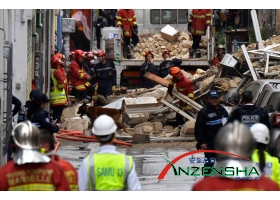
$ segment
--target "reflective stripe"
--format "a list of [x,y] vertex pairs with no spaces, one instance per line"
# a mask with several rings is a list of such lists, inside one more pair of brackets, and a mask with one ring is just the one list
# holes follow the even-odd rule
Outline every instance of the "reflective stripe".
[[35,122],[36,123],[31,123],[33,124],[37,127],[39,128],[40,126],[40,124]]
[[130,33],[126,31],[125,30],[124,35],[129,35]]
[[[196,30],[195,33],[198,34],[205,34],[205,31]],[[193,33],[193,30],[192,31]]]
[[105,67],[107,68],[102,68],[96,69],[96,71],[100,71],[109,70],[116,70],[111,67]]
[[176,84],[170,79],[169,83],[172,85]]
[[133,18],[122,18],[123,21],[132,21]]
[[184,91],[186,89],[184,88],[176,88],[180,91]]
[[116,19],[122,20],[122,17],[118,16],[116,16]]
[[74,88],[78,91],[85,90],[87,88],[83,85],[79,85],[81,86],[77,86]]
[[70,184],[70,189],[73,191],[79,191],[78,185],[76,184]]
[[206,121],[206,123],[204,124],[209,125],[216,125],[222,123],[222,120],[221,119],[217,119],[217,120],[210,121]]
[[83,78],[85,74],[86,73],[81,73],[79,79],[83,79]]
[[206,16],[204,15],[191,15],[195,18],[206,18]]
[[84,72],[84,70],[78,70],[78,72]]
[[119,20],[116,25],[118,26],[122,25],[122,24]]
[[95,177],[94,166],[93,155],[89,155],[88,158],[89,156],[88,163],[88,167],[89,183],[89,189],[90,191],[94,191],[96,186],[95,183]]
[[59,88],[64,88],[64,84],[60,84],[56,86]]
[[210,20],[206,20],[206,24],[210,24],[212,22]]
[[35,183],[30,183],[32,184],[27,184],[11,187],[8,188],[8,191],[55,191],[56,189],[53,184],[49,184]]
[[87,81],[85,84],[85,86],[90,87],[91,84]]
[[137,25],[137,22],[133,22],[134,25]]
[[194,97],[194,94],[193,93],[189,93],[188,96],[189,97]]
[[133,19],[136,18],[136,14],[135,16],[134,14]]

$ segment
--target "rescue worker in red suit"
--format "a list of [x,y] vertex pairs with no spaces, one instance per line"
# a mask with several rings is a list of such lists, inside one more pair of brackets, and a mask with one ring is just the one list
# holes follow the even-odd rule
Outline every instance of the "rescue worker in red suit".
[[0,191],[71,191],[63,170],[57,162],[52,160],[46,155],[41,154],[39,150],[40,146],[40,130],[34,125],[29,121],[25,121],[16,125],[12,132],[11,137],[11,142],[13,154],[13,160],[9,162],[0,168]]
[[164,50],[162,53],[162,57],[164,58],[164,61],[160,63],[159,67],[159,71],[158,73],[160,77],[165,78],[169,73],[169,72],[171,65],[170,52],[168,50]]
[[56,122],[59,123],[60,123],[60,119],[64,108],[67,101],[65,90],[64,82],[65,78],[65,73],[61,66],[60,68],[59,65],[60,61],[57,57],[53,56],[51,60],[51,78],[54,84],[53,90],[50,91],[50,100],[51,108],[53,111],[53,119],[58,121]]
[[[226,154],[217,154],[217,164],[214,169],[226,169],[226,167],[232,169],[232,172],[219,174],[214,170],[212,171],[213,175],[209,174],[209,176],[205,178],[198,182],[193,186],[192,191],[261,191],[279,191],[278,185],[274,182],[268,178],[261,174],[261,172],[257,164],[251,161],[251,156],[255,147],[255,141],[249,129],[243,124],[237,121],[233,121],[235,122],[227,124],[220,129],[217,134],[215,141],[215,146],[216,150],[227,152],[238,155],[244,157],[244,158],[233,156]],[[226,176],[226,174],[234,175],[232,176]],[[244,173],[246,169],[247,173]],[[243,159],[247,158],[248,160]]]
[[193,9],[190,15],[190,17],[188,21],[188,29],[190,33],[191,31],[193,42],[193,43],[192,47],[189,52],[190,58],[193,58],[195,52],[195,58],[200,58],[201,56],[200,50],[199,48],[199,44],[202,36],[206,35],[206,29],[208,28],[206,27],[211,25],[211,18],[212,12],[211,14],[211,9]]
[[61,73],[63,74],[64,83],[64,87],[66,95],[66,101],[67,99],[66,103],[68,103],[68,85],[67,74],[65,68],[66,60],[65,55],[61,54],[62,53],[58,53],[53,56],[60,58],[58,59],[60,59],[59,66],[60,70],[64,72],[65,73]]
[[70,79],[71,83],[75,89],[78,93],[79,99],[80,101],[85,99],[90,102],[92,101],[93,88],[89,81],[93,78],[89,75],[88,75],[83,67],[83,62],[85,57],[86,59],[84,52],[81,50],[76,50],[74,54],[74,60],[70,63],[69,70]]
[[138,44],[139,40],[138,33],[138,29],[135,12],[134,11],[133,9],[119,9],[116,16],[116,26],[122,29],[123,30],[124,42],[123,53],[125,58],[129,59],[133,59],[134,58],[131,54],[131,50]]
[[54,138],[46,129],[42,129],[40,132],[41,140],[41,151],[48,156],[53,160],[59,163],[62,168],[64,172],[64,174],[69,184],[70,189],[73,191],[78,191],[78,175],[76,170],[72,165],[72,164],[65,160],[64,160],[57,155],[54,151],[55,146],[54,145],[55,143]]
[[[182,94],[186,96],[192,100],[194,100],[194,86],[192,81],[190,80],[182,73],[180,68],[176,66],[174,66],[170,68],[170,75],[172,75],[173,76],[169,83],[168,90],[168,92],[171,97],[173,96],[172,91],[174,87],[175,83],[176,85],[176,89]],[[186,103],[180,100],[179,103],[180,108],[188,114],[192,116],[194,115],[190,112],[192,109],[192,107]],[[183,126],[184,122],[184,118],[180,114],[176,113],[176,119],[178,128],[179,127]]]
[[[96,87],[98,87],[97,89],[97,93],[104,96],[106,98],[114,93],[116,89],[116,78],[117,80],[115,65],[112,61],[107,61],[105,57],[106,57],[106,55],[104,51],[99,51],[97,54],[97,56],[99,63],[98,63],[89,71],[92,71],[93,76],[96,77],[98,83]],[[97,105],[98,103],[94,104]]]
[[215,59],[213,60],[212,61],[212,65],[216,66],[217,64],[221,62],[225,54],[225,47],[223,45],[219,45],[217,51],[217,55]]
[[156,75],[158,74],[158,70],[156,66],[153,64],[154,54],[152,51],[147,51],[143,53],[144,58],[145,56],[145,61],[142,65],[140,69],[140,76],[142,79],[142,87],[147,89],[152,88],[156,85],[155,82],[152,81],[145,78],[144,75],[148,72],[152,73]]

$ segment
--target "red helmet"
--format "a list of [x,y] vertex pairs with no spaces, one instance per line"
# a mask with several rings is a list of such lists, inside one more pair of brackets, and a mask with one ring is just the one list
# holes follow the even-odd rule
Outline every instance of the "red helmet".
[[82,50],[76,50],[74,53],[74,57],[78,59],[82,57],[85,58],[85,54],[84,53]]
[[64,55],[60,53],[57,53],[53,56],[61,60],[64,59],[65,59],[65,55]]
[[105,56],[106,55],[105,51],[98,51],[97,55],[98,57]]
[[60,59],[54,56],[51,58],[51,67],[53,68],[57,68],[60,62]]
[[171,75],[176,76],[181,75],[181,73],[182,73],[180,68],[175,66],[170,68],[170,73]]
[[143,55],[145,58],[148,54],[152,55],[152,58],[154,58],[154,53],[153,52],[149,50],[149,51],[144,52]]
[[88,53],[87,55],[87,59],[90,60],[94,58],[94,55],[92,53]]
[[165,54],[168,54],[170,57],[170,52],[168,50],[164,50],[162,53],[162,57],[164,57]]

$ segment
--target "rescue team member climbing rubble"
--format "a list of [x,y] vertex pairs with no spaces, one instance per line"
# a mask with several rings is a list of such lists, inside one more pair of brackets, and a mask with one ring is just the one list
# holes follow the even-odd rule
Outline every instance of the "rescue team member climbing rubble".
[[0,191],[70,191],[69,185],[65,176],[62,168],[57,162],[52,160],[46,155],[41,154],[39,150],[40,146],[40,130],[34,125],[29,121],[25,121],[16,125],[13,130],[11,136],[11,140],[12,150],[14,155],[13,160],[9,162],[0,168]]
[[135,170],[135,164],[133,160],[132,156],[127,156],[117,151],[115,147],[112,142],[114,140],[115,134],[117,127],[113,119],[106,115],[100,115],[95,121],[92,130],[93,134],[97,137],[101,146],[99,152],[87,156],[83,161],[80,167],[78,172],[79,180],[78,179],[79,186],[79,190],[83,191],[90,190],[133,190],[142,190]]
[[269,178],[280,186],[280,166],[278,158],[276,157],[271,156],[266,150],[270,140],[269,130],[265,125],[260,123],[257,123],[252,126],[251,126],[250,130],[257,144],[256,145],[256,149],[254,149],[252,156],[252,161],[258,164],[259,168],[263,175]]
[[[246,160],[241,158],[233,157],[227,154],[217,154],[217,165],[214,167],[217,169],[228,167],[234,168],[238,168],[239,171],[244,171],[237,175],[236,173],[232,176],[226,176],[225,174],[212,176],[203,179],[195,184],[192,189],[194,191],[240,191],[244,190],[251,191],[279,191],[278,185],[268,178],[260,174],[254,173],[257,171],[260,173],[260,170],[256,164],[250,160]],[[250,159],[255,146],[255,141],[250,131],[244,124],[237,121],[233,121],[235,122],[227,124],[220,129],[215,140],[215,148],[220,151],[229,152]],[[250,171],[254,167],[256,170],[251,174],[246,176],[245,171],[246,169]],[[253,179],[246,179],[250,177]]]
[[[194,87],[192,81],[191,81],[184,75],[179,67],[175,66],[174,66],[170,68],[170,75],[172,75],[172,79],[170,80],[168,88],[168,92],[171,97],[173,96],[172,91],[174,87],[175,83],[178,91],[179,92],[184,95],[193,100],[194,100]],[[180,99],[179,104],[180,108],[188,114],[192,116],[194,115],[190,112],[192,109],[193,108],[186,103],[181,100]],[[176,116],[177,126],[183,126],[184,122],[184,118],[178,113],[176,113]]]

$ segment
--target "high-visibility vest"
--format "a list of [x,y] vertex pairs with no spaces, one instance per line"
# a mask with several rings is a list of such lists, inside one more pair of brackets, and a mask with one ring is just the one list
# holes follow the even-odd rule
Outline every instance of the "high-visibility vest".
[[65,105],[66,101],[67,101],[66,94],[64,89],[60,90],[57,88],[58,82],[54,76],[54,71],[56,70],[52,68],[51,71],[51,77],[53,81],[54,85],[54,91],[50,92],[50,104],[53,106]]
[[124,154],[94,154],[87,157],[87,167],[89,174],[88,173],[89,183],[89,190],[93,190],[114,191],[127,190],[127,178],[132,168],[133,161],[131,156],[127,156]]
[[[278,158],[271,156],[268,152],[264,151],[265,159],[265,164],[264,171],[261,173],[265,176],[269,178],[280,186],[280,165],[278,159]],[[255,149],[251,157],[252,157],[252,161],[259,165],[259,158],[258,149]]]

